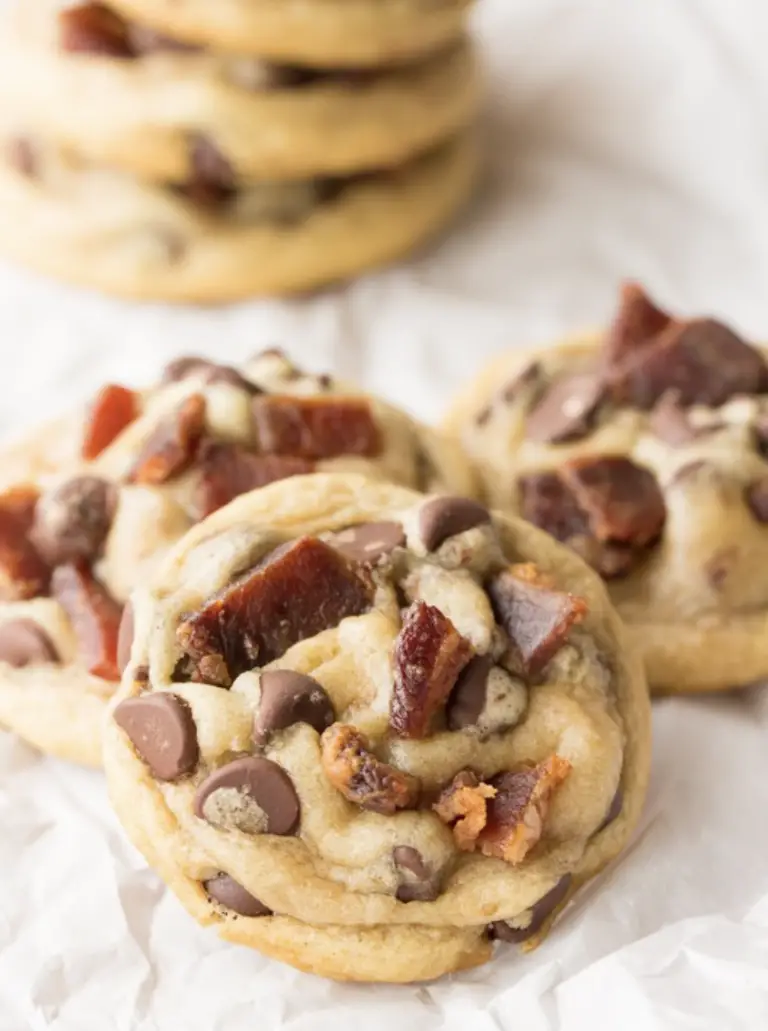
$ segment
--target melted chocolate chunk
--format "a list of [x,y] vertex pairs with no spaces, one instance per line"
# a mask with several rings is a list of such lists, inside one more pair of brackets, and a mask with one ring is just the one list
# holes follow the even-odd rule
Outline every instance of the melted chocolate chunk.
[[447,539],[474,528],[491,522],[491,517],[487,508],[474,500],[462,497],[440,496],[425,502],[421,507],[419,513],[419,535],[427,551],[435,551]]
[[202,883],[203,887],[210,898],[221,906],[241,916],[250,917],[262,917],[272,915],[272,911],[250,893],[240,884],[227,874],[222,872]]
[[596,370],[564,376],[555,380],[528,416],[526,423],[526,437],[537,442],[556,444],[576,440],[587,435],[593,427],[599,407],[605,396],[605,385]]
[[116,487],[104,480],[94,476],[80,476],[66,482],[43,495],[36,508],[32,537],[39,551],[52,566],[79,560],[93,562],[101,554],[110,529],[117,500]]
[[396,897],[400,902],[407,903],[417,901],[425,902],[434,901],[440,893],[439,879],[424,860],[421,854],[417,849],[410,846],[397,846],[393,849],[392,857],[400,882],[396,891]]
[[175,781],[191,773],[196,769],[199,759],[199,749],[196,725],[190,708],[186,701],[177,695],[163,692],[155,692],[129,698],[123,701],[115,708],[114,715],[115,722],[127,735],[139,756],[156,779],[167,782]]
[[488,930],[491,938],[513,944],[519,944],[525,941],[539,931],[547,919],[566,899],[572,882],[571,874],[566,874],[558,881],[556,885],[539,900],[530,910],[530,919],[526,927],[517,928],[508,921],[495,921],[490,924]]
[[395,549],[405,545],[405,534],[401,524],[393,521],[359,524],[334,533],[327,542],[351,560],[366,565],[374,566],[390,556]]
[[486,704],[488,681],[493,665],[493,660],[488,656],[475,656],[462,671],[451,694],[447,708],[447,722],[449,730],[456,731],[469,727],[476,726]]

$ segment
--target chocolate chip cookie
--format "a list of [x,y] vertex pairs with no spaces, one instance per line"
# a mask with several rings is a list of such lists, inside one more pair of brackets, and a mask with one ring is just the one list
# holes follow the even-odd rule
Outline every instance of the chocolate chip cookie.
[[0,141],[0,252],[38,271],[126,297],[214,303],[255,295],[300,292],[397,258],[441,229],[468,197],[475,177],[476,153],[472,136],[464,135],[396,169],[343,179],[319,179],[291,182],[240,183],[231,181],[215,150],[205,147],[198,154],[194,179],[172,186],[145,184],[116,171],[84,165],[52,145],[17,137]]
[[644,677],[600,580],[580,558],[523,520],[495,513],[464,497],[422,494],[348,474],[325,474],[274,484],[240,498],[193,529],[165,560],[155,579],[134,594],[135,629],[131,659],[106,725],[105,760],[112,802],[132,839],[200,924],[307,971],[342,980],[416,982],[484,962],[511,943],[535,945],[574,892],[620,852],[640,814],[648,774],[649,708]]
[[606,332],[536,352],[512,352],[493,362],[454,404],[445,425],[462,439],[477,464],[492,503],[520,514],[577,551],[605,578],[612,598],[644,657],[651,686],[665,693],[723,689],[744,685],[768,676],[768,595],[761,569],[768,558],[768,370],[764,352],[721,323],[709,318],[676,318],[654,304],[638,285],[625,286],[618,315]]
[[289,3],[279,0],[180,0],[112,0],[110,6],[131,20],[146,24],[166,36],[237,53],[246,52],[273,60],[319,67],[354,67],[388,65],[414,60],[458,38],[462,33],[472,0],[293,0]]
[[[105,707],[128,660],[133,633],[133,611],[126,603],[133,587],[148,576],[168,549],[193,525],[240,494],[276,480],[320,470],[352,470],[414,486],[472,493],[475,484],[459,448],[383,402],[350,390],[328,377],[305,374],[278,350],[261,354],[240,369],[189,356],[172,362],[158,387],[141,393],[113,384],[103,387],[83,418],[45,428],[38,438],[50,444],[44,467],[37,456],[44,451],[36,436],[26,447],[26,467],[11,464],[20,481],[0,492],[0,723],[46,752],[95,766],[101,762],[100,733]],[[70,456],[54,468],[51,463],[60,448]],[[372,549],[375,540],[357,546]]]
[[454,135],[471,121],[478,103],[478,74],[472,50],[466,38],[412,66],[368,71],[313,70],[181,44],[122,19],[103,4],[82,4],[59,13],[38,1],[20,6],[0,45],[0,120],[6,133],[18,138],[53,140],[80,157],[157,181],[183,183],[214,165],[229,183],[347,175],[399,165]]

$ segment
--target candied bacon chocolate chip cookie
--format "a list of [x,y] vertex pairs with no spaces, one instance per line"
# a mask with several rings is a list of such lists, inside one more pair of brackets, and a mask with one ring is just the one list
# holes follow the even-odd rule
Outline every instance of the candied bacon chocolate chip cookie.
[[471,46],[465,38],[415,65],[366,71],[310,70],[173,42],[135,23],[126,22],[102,4],[85,3],[58,13],[39,0],[17,6],[13,20],[0,39],[0,121],[12,135],[29,140],[51,139],[90,162],[121,169],[151,180],[181,183],[192,179],[203,162],[217,161],[219,170],[238,182],[341,176],[398,165],[449,138],[472,120],[479,97],[479,76]]
[[131,667],[125,674],[105,731],[105,762],[113,803],[131,838],[198,921],[303,970],[342,980],[407,982],[428,979],[489,960],[494,941],[535,945],[574,891],[620,852],[639,817],[648,775],[650,730],[646,682],[598,577],[576,556],[534,527],[453,495],[428,496],[349,474],[320,474],[277,483],[243,496],[193,529],[165,560],[155,578],[134,594],[135,632]]
[[[172,545],[195,523],[241,494],[273,481],[317,470],[352,470],[422,488],[472,493],[474,482],[460,448],[378,400],[345,389],[329,377],[305,374],[274,349],[256,357],[241,370],[199,358],[176,359],[166,370],[160,386],[141,394],[113,384],[100,390],[76,431],[74,418],[61,439],[80,446],[60,472],[42,468],[36,439],[28,442],[26,473],[0,493],[0,723],[46,752],[94,765],[101,761],[100,734],[105,706],[130,656],[134,614],[126,599]],[[386,525],[366,535],[342,537],[338,546],[372,564],[398,542]],[[210,668],[210,660],[202,654],[201,665]]]
[[764,352],[712,318],[674,318],[654,304],[638,286],[629,283],[623,290],[619,312],[608,331],[535,352],[512,352],[493,362],[454,404],[445,426],[460,438],[481,472],[488,498],[499,507],[517,512],[578,552],[605,578],[612,598],[644,658],[651,687],[669,693],[735,688],[768,677],[768,590],[762,570],[768,561],[768,368]]

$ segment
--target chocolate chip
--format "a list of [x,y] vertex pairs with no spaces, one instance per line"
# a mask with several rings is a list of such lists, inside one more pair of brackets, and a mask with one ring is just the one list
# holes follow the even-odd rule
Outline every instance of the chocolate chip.
[[748,506],[757,521],[763,524],[768,523],[768,477],[765,477],[752,484],[746,489],[745,498]]
[[59,662],[59,656],[51,640],[43,628],[29,618],[19,618],[0,624],[0,661],[16,668],[22,668],[29,665]]
[[593,427],[597,411],[606,394],[604,383],[596,372],[585,372],[562,377],[554,382],[528,416],[526,423],[526,436],[532,440],[544,443],[562,443],[575,440],[587,435]]
[[184,699],[174,694],[157,692],[123,700],[114,710],[114,720],[127,735],[139,756],[156,779],[163,781],[174,781],[194,771],[199,760],[199,750],[196,727],[190,707]]
[[657,437],[673,447],[682,446],[696,439],[699,434],[691,422],[685,408],[680,404],[679,395],[676,391],[668,391],[662,396],[653,409],[650,416],[650,427]]
[[407,903],[417,901],[427,902],[435,900],[439,894],[439,881],[418,850],[410,846],[398,846],[393,849],[392,856],[394,864],[400,878],[400,883],[396,890],[396,897],[400,902]]
[[375,565],[388,556],[397,548],[405,545],[405,534],[401,524],[393,521],[378,522],[361,524],[347,528],[332,535],[328,540],[331,545],[353,561],[370,565]]
[[494,663],[490,657],[479,655],[471,660],[460,675],[447,703],[447,722],[449,730],[454,731],[477,725],[486,703],[488,679]]
[[250,834],[265,833],[277,835],[290,835],[295,833],[299,822],[300,806],[294,787],[287,773],[277,764],[267,759],[256,756],[238,759],[214,771],[201,784],[195,796],[194,811],[197,816],[216,826],[235,828]]
[[43,495],[36,508],[32,538],[38,550],[52,566],[81,560],[92,562],[100,555],[110,529],[117,500],[117,489],[109,482],[94,476],[83,476],[69,480]]
[[489,926],[489,933],[492,938],[512,944],[518,944],[525,941],[536,933],[556,908],[566,899],[572,882],[571,874],[566,874],[558,881],[556,885],[533,906],[530,911],[530,923],[524,928],[517,928],[507,921],[494,921]]
[[427,551],[434,551],[447,539],[478,526],[491,523],[491,517],[488,509],[479,503],[470,499],[461,497],[442,496],[431,499],[422,505],[419,514],[419,534]]
[[182,194],[192,201],[204,207],[218,207],[232,199],[236,189],[236,179],[233,167],[211,139],[201,134],[195,134],[190,139],[189,151],[190,175],[188,182],[181,187]]
[[719,593],[723,590],[730,574],[735,567],[739,556],[739,549],[735,546],[722,549],[714,553],[704,565],[704,572],[711,587]]
[[9,141],[6,146],[6,152],[8,160],[14,169],[26,178],[34,177],[37,171],[37,156],[33,144],[28,138],[18,137]]
[[608,365],[613,367],[648,344],[662,332],[672,321],[671,316],[655,305],[641,287],[634,283],[625,283],[622,287],[619,311],[607,335],[605,345],[605,358]]
[[718,407],[737,395],[762,393],[768,384],[768,370],[761,354],[722,324],[710,319],[699,319],[686,322],[671,323],[649,346],[640,349],[610,371],[611,392],[618,401],[632,404],[644,410],[651,409],[667,390],[676,390],[682,406],[701,405]]
[[58,17],[60,46],[64,52],[93,54],[119,58],[130,58],[134,56],[128,35],[126,22],[105,4],[88,2],[60,11]]
[[133,605],[130,600],[124,605],[118,634],[117,653],[117,662],[118,670],[122,674],[129,664],[134,639],[135,625]]
[[210,384],[223,383],[231,385],[252,395],[262,393],[262,389],[249,380],[233,366],[220,364],[198,356],[182,356],[168,363],[163,372],[161,382],[168,383],[179,382],[193,375],[200,375],[205,383]]
[[598,832],[604,829],[616,820],[621,813],[623,806],[624,797],[622,788],[620,785],[617,789],[606,814],[598,830]]
[[260,917],[272,915],[272,911],[252,895],[240,884],[227,874],[222,872],[214,877],[203,882],[203,887],[210,898],[222,906],[242,916],[251,917]]
[[510,404],[514,403],[521,395],[525,389],[537,383],[541,378],[543,371],[541,364],[538,362],[533,362],[527,366],[512,380],[503,387],[500,394],[501,398],[505,403]]
[[335,716],[331,701],[322,686],[312,677],[289,670],[270,670],[262,673],[260,679],[260,697],[258,709],[254,717],[253,740],[259,746],[265,745],[273,733],[299,723],[305,723],[312,727],[320,734],[334,722]]

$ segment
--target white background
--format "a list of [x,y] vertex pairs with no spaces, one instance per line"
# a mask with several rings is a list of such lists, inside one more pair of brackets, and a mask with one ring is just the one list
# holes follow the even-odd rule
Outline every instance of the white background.
[[[229,360],[278,342],[307,364],[355,377],[426,417],[437,417],[452,389],[470,375],[483,357],[505,346],[545,340],[608,318],[621,277],[637,277],[675,310],[718,313],[755,337],[768,337],[768,6],[758,0],[484,0],[476,22],[488,55],[491,98],[485,124],[490,160],[485,189],[455,232],[412,264],[300,302],[259,304],[218,311],[124,306],[0,268],[0,427],[8,431],[70,406],[107,379],[146,383],[168,354],[207,350]],[[0,734],[0,1031],[239,1031],[277,1027],[300,1031],[346,1028],[356,1021],[367,1030],[635,1031],[768,1029],[768,696],[756,688],[740,696],[657,703],[653,783],[645,823],[630,853],[584,893],[536,955],[520,959],[510,950],[481,971],[421,988],[337,987],[218,942],[191,922],[128,846],[107,810],[101,777],[42,758]]]

